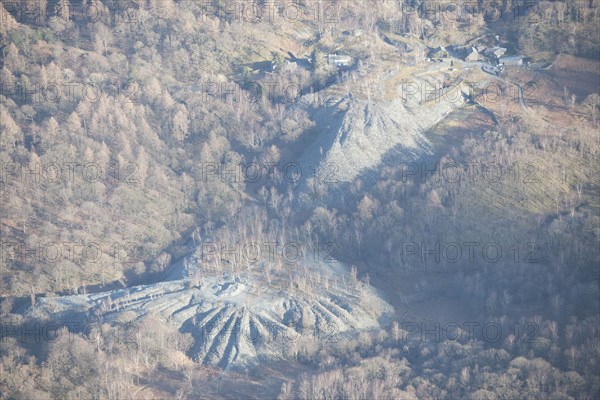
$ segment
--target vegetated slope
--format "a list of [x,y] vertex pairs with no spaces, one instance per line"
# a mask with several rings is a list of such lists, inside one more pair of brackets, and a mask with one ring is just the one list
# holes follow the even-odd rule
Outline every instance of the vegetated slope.
[[40,299],[39,304],[28,312],[29,318],[59,321],[80,318],[82,322],[96,316],[102,323],[125,319],[137,320],[146,316],[154,316],[175,325],[182,333],[190,333],[195,340],[189,354],[198,362],[222,367],[246,365],[260,361],[284,359],[293,354],[298,347],[311,341],[337,341],[342,336],[361,330],[378,328],[392,310],[391,306],[381,299],[372,288],[355,280],[338,263],[309,266],[303,270],[306,281],[290,271],[271,272],[269,285],[259,279],[262,273],[258,270],[234,276],[225,273],[203,276],[200,280],[182,279],[103,293]]

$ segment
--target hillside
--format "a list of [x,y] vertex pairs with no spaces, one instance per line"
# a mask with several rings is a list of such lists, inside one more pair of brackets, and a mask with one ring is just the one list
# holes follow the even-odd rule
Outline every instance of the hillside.
[[599,159],[600,47],[598,1],[411,2],[391,0],[190,1],[186,0],[0,0],[0,399],[158,398],[405,399],[593,398],[600,390],[600,165]]

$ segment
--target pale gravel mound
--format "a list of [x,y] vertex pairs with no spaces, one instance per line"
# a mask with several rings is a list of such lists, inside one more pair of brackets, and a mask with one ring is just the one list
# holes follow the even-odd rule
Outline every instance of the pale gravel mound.
[[[349,95],[341,95],[333,91],[303,96],[297,106],[308,111],[319,128],[318,136],[301,157],[300,165],[316,169],[318,178],[330,191],[339,186],[349,183],[359,176],[387,165],[395,165],[412,162],[432,153],[432,146],[424,133],[442,120],[453,111],[465,103],[462,96],[427,101],[436,82],[431,79],[416,78],[410,83],[423,90],[418,93],[408,95],[402,92],[402,87],[397,88],[397,97],[387,101],[370,101]],[[299,191],[307,201],[306,186],[301,184]]]
[[[288,358],[302,341],[313,340],[325,343],[339,340],[341,336],[379,327],[393,308],[379,297],[374,289],[361,283],[350,284],[350,277],[344,267],[337,263],[318,265],[321,276],[309,290],[299,290],[294,283],[286,282],[271,285],[256,279],[256,272],[252,275],[231,277],[226,274],[203,278],[198,286],[190,288],[190,280],[186,279],[141,286],[97,294],[79,295],[40,299],[37,306],[26,313],[29,318],[51,319],[57,321],[73,320],[75,315],[83,318],[97,315],[105,322],[116,320],[126,312],[140,318],[146,315],[152,315],[178,325],[181,332],[190,332],[195,341],[190,354],[197,362],[224,367],[248,365],[263,360],[274,360]],[[325,280],[328,271],[337,278]],[[345,275],[339,279],[341,269]]]

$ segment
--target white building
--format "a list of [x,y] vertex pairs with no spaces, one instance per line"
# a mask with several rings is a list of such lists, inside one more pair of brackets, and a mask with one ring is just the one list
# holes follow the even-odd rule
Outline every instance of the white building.
[[328,57],[328,62],[329,64],[333,64],[337,67],[346,66],[350,66],[353,62],[353,61],[352,57],[345,55],[329,54]]

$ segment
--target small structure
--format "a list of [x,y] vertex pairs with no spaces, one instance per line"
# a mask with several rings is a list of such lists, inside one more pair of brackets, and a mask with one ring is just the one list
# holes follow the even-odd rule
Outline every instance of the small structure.
[[341,32],[341,36],[350,36],[359,37],[363,35],[363,31],[361,29],[357,29],[355,30],[346,30]]
[[284,70],[290,72],[294,72],[296,71],[298,66],[296,62],[292,61],[286,60],[284,66]]
[[472,49],[467,50],[467,54],[464,58],[465,61],[470,61],[472,62],[481,60],[481,56],[478,51],[475,47],[470,48]]
[[519,55],[515,55],[511,56],[507,56],[501,57],[498,60],[499,64],[502,65],[522,66],[524,63],[524,57]]
[[485,50],[484,54],[488,57],[499,59],[501,57],[506,53],[507,49],[505,48],[496,46]]
[[350,66],[353,62],[353,58],[347,55],[328,54],[328,62],[329,64],[333,64],[337,67],[345,67]]
[[429,55],[429,57],[433,59],[438,58],[447,58],[448,56],[448,52],[444,46],[440,46],[430,50]]

